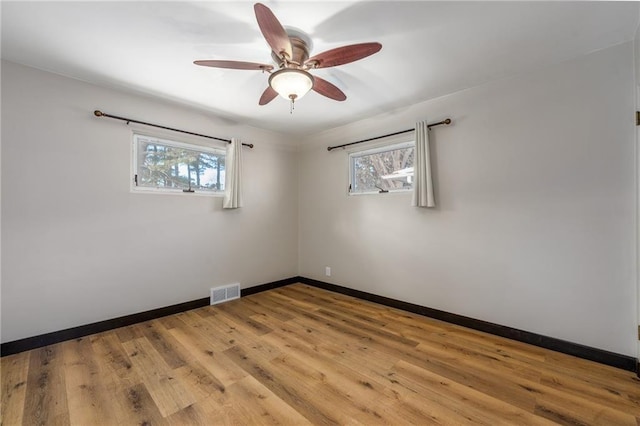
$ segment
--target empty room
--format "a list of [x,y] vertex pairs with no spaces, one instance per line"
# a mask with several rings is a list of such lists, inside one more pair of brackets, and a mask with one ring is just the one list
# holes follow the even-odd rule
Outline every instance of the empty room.
[[639,268],[640,2],[240,1],[4,1],[0,2],[1,29],[0,104],[0,215],[1,425],[353,425],[498,424],[631,425],[640,424],[640,278]]

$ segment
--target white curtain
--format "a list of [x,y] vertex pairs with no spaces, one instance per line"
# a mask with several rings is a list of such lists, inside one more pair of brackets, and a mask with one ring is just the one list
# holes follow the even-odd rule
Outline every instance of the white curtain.
[[236,138],[232,138],[231,143],[227,146],[225,164],[225,190],[223,202],[223,208],[228,209],[240,208],[243,204],[242,195],[242,142]]
[[416,143],[414,165],[414,188],[412,200],[412,206],[423,207],[435,207],[435,201],[433,189],[429,143],[429,131],[427,121],[421,121],[416,123],[415,128],[415,135]]

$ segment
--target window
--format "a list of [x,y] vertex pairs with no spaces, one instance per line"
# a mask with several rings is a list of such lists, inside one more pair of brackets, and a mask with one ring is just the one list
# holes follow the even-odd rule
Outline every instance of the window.
[[189,144],[138,134],[134,134],[133,151],[134,189],[146,191],[180,192],[200,192],[209,194],[220,193],[224,190],[225,174],[225,150]]
[[353,194],[393,192],[411,190],[413,186],[413,169],[415,145],[414,141],[400,144],[390,145],[365,151],[355,152],[349,155],[350,167],[350,193]]

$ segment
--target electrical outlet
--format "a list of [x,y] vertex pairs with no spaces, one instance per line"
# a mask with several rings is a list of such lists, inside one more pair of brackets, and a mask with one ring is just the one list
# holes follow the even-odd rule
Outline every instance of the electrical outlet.
[[325,268],[325,275],[327,276],[331,276],[331,267],[327,266]]

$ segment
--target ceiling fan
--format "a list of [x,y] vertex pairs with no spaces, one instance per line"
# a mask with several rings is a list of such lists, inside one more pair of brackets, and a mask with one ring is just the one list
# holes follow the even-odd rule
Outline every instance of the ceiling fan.
[[345,64],[362,59],[378,52],[383,46],[376,42],[355,44],[336,48],[309,57],[311,41],[305,33],[292,29],[286,30],[268,7],[260,3],[255,3],[254,8],[257,21],[261,31],[272,51],[271,55],[275,62],[278,69],[274,71],[274,65],[249,62],[225,60],[196,60],[193,64],[212,67],[245,70],[257,70],[269,73],[269,85],[260,98],[259,105],[266,105],[279,95],[291,101],[291,112],[295,102],[311,90],[331,99],[339,101],[346,101],[346,95],[335,85],[321,78],[310,74],[309,70],[319,68],[327,68]]

